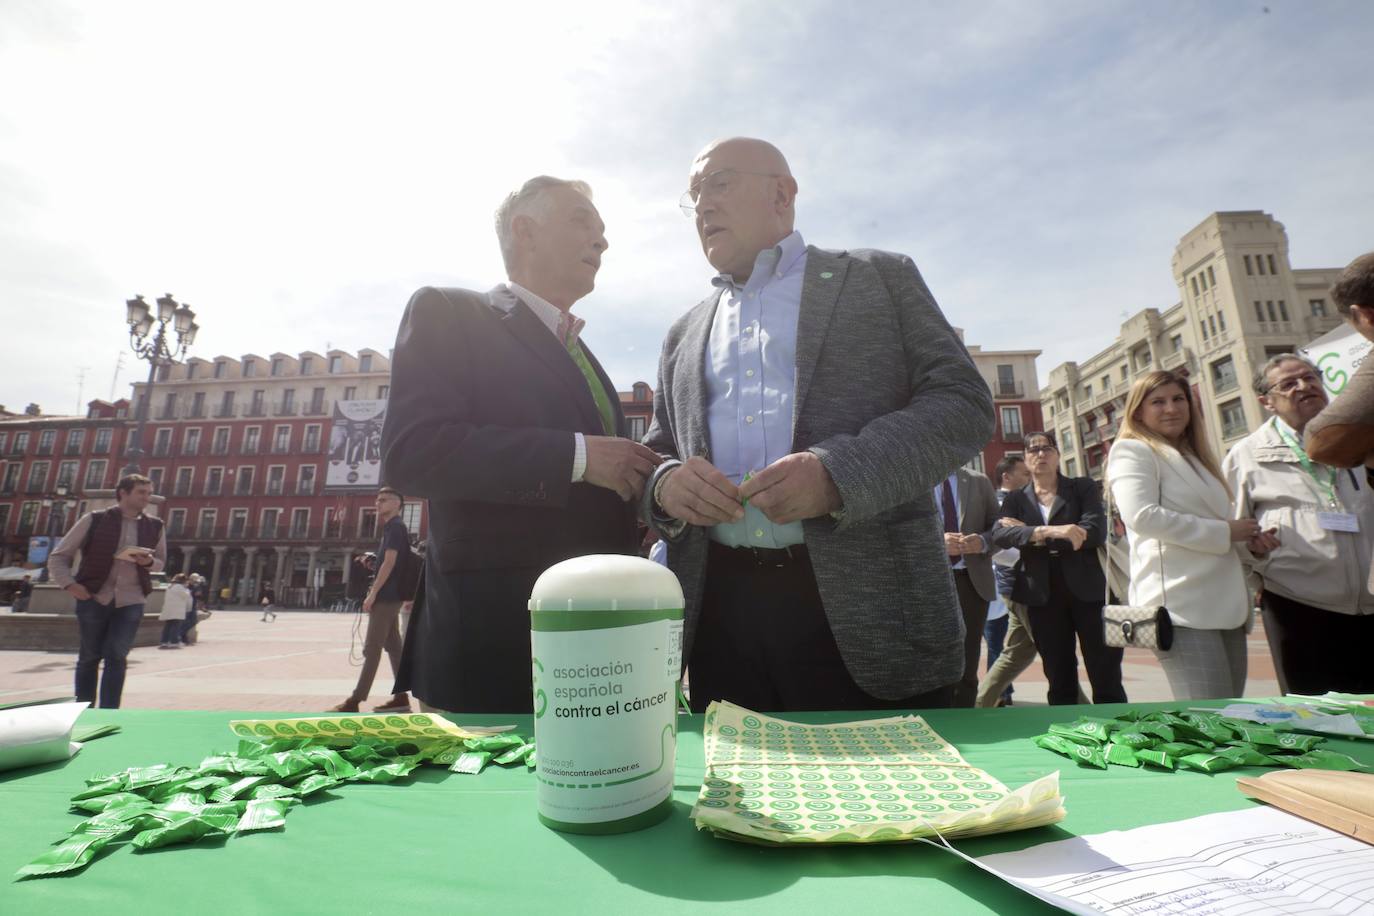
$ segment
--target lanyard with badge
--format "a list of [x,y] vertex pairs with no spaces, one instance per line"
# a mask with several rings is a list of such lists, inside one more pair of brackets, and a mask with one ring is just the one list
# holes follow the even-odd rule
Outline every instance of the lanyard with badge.
[[1355,514],[1340,511],[1340,505],[1335,488],[1338,477],[1336,468],[1324,467],[1329,476],[1324,480],[1301,444],[1284,426],[1276,422],[1275,429],[1297,458],[1300,464],[1326,498],[1328,511],[1318,511],[1318,522],[1322,529],[1332,531],[1359,532],[1358,518]]

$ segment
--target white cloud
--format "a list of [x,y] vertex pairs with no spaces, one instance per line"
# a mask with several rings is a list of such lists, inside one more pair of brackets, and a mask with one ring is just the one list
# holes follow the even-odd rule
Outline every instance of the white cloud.
[[816,245],[888,247],[912,253],[953,321],[984,347],[1043,347],[1042,374],[1061,359],[1085,357],[1109,342],[1122,313],[1176,300],[1168,262],[1175,240],[1214,209],[1267,209],[1288,225],[1297,266],[1337,265],[1370,245],[1374,192],[1367,181],[1373,95],[1362,63],[1374,17],[1364,3],[1271,3],[1268,15],[1252,4],[860,3],[843,9],[816,2],[712,6],[665,4],[246,4],[214,8],[182,3],[6,4],[0,25],[0,85],[26,87],[0,96],[0,299],[13,332],[0,403],[67,409],[75,403],[74,365],[106,378],[121,347],[123,298],[172,291],[201,312],[200,355],[389,345],[406,296],[424,282],[485,287],[502,278],[489,215],[506,191],[537,172],[591,181],[612,241],[596,293],[578,308],[590,321],[588,337],[621,387],[653,375],[666,325],[706,291],[709,270],[676,203],[691,155],[712,136],[763,134],[784,148],[802,185],[799,228]]

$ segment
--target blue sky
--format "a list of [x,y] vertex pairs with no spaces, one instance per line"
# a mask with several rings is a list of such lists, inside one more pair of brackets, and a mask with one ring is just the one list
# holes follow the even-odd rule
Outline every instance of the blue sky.
[[[199,311],[198,356],[390,346],[407,295],[423,283],[486,288],[503,279],[490,215],[506,192],[534,173],[589,180],[612,242],[594,293],[579,305],[588,340],[621,388],[654,379],[659,344],[670,322],[708,291],[710,274],[691,225],[674,206],[693,154],[714,136],[761,135],[783,148],[799,181],[798,229],[820,247],[879,247],[911,254],[951,321],[984,348],[1041,348],[1040,373],[1103,348],[1126,313],[1178,301],[1169,263],[1176,240],[1214,210],[1265,209],[1287,225],[1295,267],[1341,266],[1374,244],[1374,81],[1368,72],[1374,5],[1366,2],[1248,2],[688,3],[352,4],[29,3],[0,5],[0,300],[10,344],[0,399],[12,411],[34,400],[50,413],[76,409],[78,367],[88,367],[84,398],[107,397],[124,337],[123,299],[171,291]],[[117,393],[146,369],[127,357]]]

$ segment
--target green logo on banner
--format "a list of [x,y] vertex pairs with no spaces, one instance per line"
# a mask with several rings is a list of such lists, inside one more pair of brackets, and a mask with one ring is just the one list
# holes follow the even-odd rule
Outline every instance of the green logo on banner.
[[1332,394],[1341,394],[1348,380],[1348,373],[1334,366],[1325,365],[1331,361],[1339,358],[1340,353],[1333,351],[1322,355],[1317,361],[1317,366],[1321,370],[1328,389]]

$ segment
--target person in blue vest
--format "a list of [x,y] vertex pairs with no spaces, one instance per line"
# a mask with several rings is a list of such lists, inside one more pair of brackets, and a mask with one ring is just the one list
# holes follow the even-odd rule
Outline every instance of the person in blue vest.
[[75,675],[75,699],[96,704],[101,708],[119,708],[126,674],[127,655],[135,639],[147,598],[152,591],[151,574],[162,570],[166,561],[166,535],[162,520],[145,512],[153,492],[152,480],[140,474],[126,474],[116,484],[117,505],[83,516],[66,534],[47,560],[51,580],[76,598],[76,614],[80,630],[80,643]]
[[537,576],[556,562],[587,554],[637,554],[636,502],[659,456],[631,439],[615,388],[583,338],[583,320],[572,313],[573,306],[591,292],[607,245],[604,225],[585,183],[541,176],[528,181],[496,210],[496,230],[509,281],[488,291],[426,287],[413,294],[399,325],[392,366],[392,384],[382,439],[382,482],[412,497],[427,499],[430,514],[424,586],[412,612],[395,692],[411,691],[427,707],[450,711],[515,713],[532,711],[528,599]]

